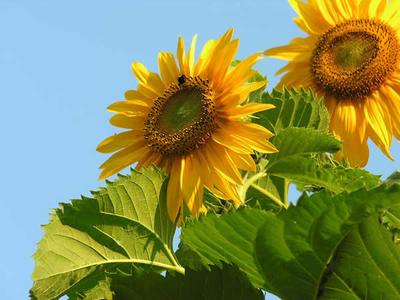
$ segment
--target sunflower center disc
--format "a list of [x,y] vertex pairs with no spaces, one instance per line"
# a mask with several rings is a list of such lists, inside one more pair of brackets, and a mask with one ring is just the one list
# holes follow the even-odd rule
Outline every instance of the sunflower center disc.
[[214,104],[214,93],[210,88],[207,80],[204,80],[199,77],[188,77],[180,76],[178,84],[172,83],[166,90],[163,95],[157,98],[145,121],[144,137],[152,150],[165,155],[184,155],[189,153],[196,149],[210,138],[215,126],[215,116],[216,112]]
[[339,99],[362,99],[370,95],[379,88],[392,73],[395,69],[399,59],[399,44],[395,32],[388,26],[376,20],[351,20],[333,27],[320,37],[312,56],[311,63],[311,70],[316,85],[329,95]]
[[169,98],[164,107],[163,112],[159,117],[159,128],[171,134],[175,133],[183,129],[192,125],[200,119],[201,115],[202,102],[201,101],[202,95],[200,90],[195,88],[189,89],[184,89],[177,92]]

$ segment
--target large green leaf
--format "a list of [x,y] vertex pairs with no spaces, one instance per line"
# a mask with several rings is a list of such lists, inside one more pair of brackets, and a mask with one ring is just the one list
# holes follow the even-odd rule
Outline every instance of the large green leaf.
[[308,128],[299,128],[293,127],[282,130],[273,140],[274,144],[280,151],[269,156],[269,162],[266,168],[268,170],[275,163],[283,159],[286,159],[294,155],[318,153],[333,153],[339,151],[341,148],[341,142],[337,140],[331,135],[325,132],[319,130]]
[[192,299],[197,300],[214,299],[260,300],[264,299],[262,291],[253,287],[244,274],[239,271],[237,267],[225,264],[220,268],[213,266],[208,270],[203,269],[198,271],[187,269],[185,276],[168,272],[164,276],[158,273],[141,270],[129,271],[125,273],[104,275],[102,280],[88,290],[68,294],[70,300],[78,300],[82,299],[89,300],[110,299],[127,300],[133,299],[138,300],[181,300]]
[[[400,246],[394,243],[390,232],[378,221],[384,211],[400,208],[400,186],[395,184],[389,186],[385,184],[369,191],[362,189],[349,194],[345,193],[332,197],[328,192],[317,193],[309,197],[305,194],[295,207],[291,207],[278,216],[270,214],[266,217],[266,221],[259,231],[256,243],[256,255],[268,283],[265,287],[271,289],[283,299],[315,299],[319,297],[325,299],[400,299]],[[385,288],[386,293],[378,285]],[[390,285],[390,289],[386,289]]]
[[[316,153],[335,152],[339,150],[341,143],[332,136],[318,130],[306,128],[288,128],[281,131],[274,140],[275,145],[281,150],[277,153],[270,156],[270,159],[266,167],[266,173],[300,184],[308,186],[313,190],[323,188],[335,193],[339,193],[345,191],[351,192],[363,187],[372,188],[380,183],[379,177],[360,169],[347,168],[337,164],[327,157],[323,155],[310,155]],[[262,186],[266,184],[266,178],[261,178],[256,184]]]
[[251,282],[257,287],[265,286],[266,283],[259,269],[257,260],[255,256],[255,241],[258,230],[265,221],[266,216],[270,213],[260,210],[251,208],[247,208],[234,212],[219,216],[209,214],[198,221],[188,225],[183,228],[181,237],[184,244],[188,246],[195,254],[186,251],[186,255],[181,255],[180,258],[183,264],[197,269],[199,264],[203,264],[204,266],[213,265],[222,266],[222,262],[232,263],[239,267],[240,270],[245,273]]
[[307,190],[318,190],[322,188],[326,189],[334,193],[340,193],[346,191],[351,192],[364,187],[369,189],[376,186],[380,183],[379,177],[361,169],[347,168],[329,161],[319,159],[318,157],[307,157],[299,155],[295,155],[276,162],[268,169],[268,173],[280,177],[284,178],[301,185]]
[[95,285],[99,276],[106,270],[111,270],[116,267],[133,264],[183,272],[183,268],[178,264],[172,250],[172,241],[175,230],[175,226],[169,220],[166,209],[166,184],[164,175],[159,171],[153,168],[148,168],[142,173],[133,170],[131,176],[121,176],[114,182],[108,182],[107,187],[93,193],[93,198],[82,198],[82,200],[75,200],[70,204],[62,204],[61,208],[55,211],[49,224],[44,226],[44,236],[38,245],[38,249],[34,256],[36,265],[33,274],[34,286],[32,290],[33,297],[40,299],[53,299],[72,291]]
[[111,289],[111,279],[106,277],[105,273],[99,274],[100,275],[97,279],[94,285],[90,285],[86,284],[80,287],[75,287],[75,292],[68,293],[68,300],[79,300],[83,299],[90,300],[99,300],[99,299],[103,300],[113,299],[114,295]]
[[260,102],[273,104],[277,108],[254,114],[258,118],[253,121],[266,127],[277,135],[283,129],[291,127],[301,127],[318,129],[322,131],[327,131],[329,126],[329,115],[322,100],[315,95],[311,90],[302,89],[298,90],[294,88],[290,89],[285,88],[281,91],[275,90],[271,93],[264,93]]
[[380,224],[376,215],[372,215],[348,234],[345,239],[341,242],[336,250],[333,258],[327,267],[327,271],[322,278],[318,298],[323,299],[400,299],[400,246],[393,243],[393,235]]
[[115,296],[114,299],[125,300],[135,299],[140,300],[184,300],[188,299],[201,300],[209,299],[222,300],[229,300],[233,299],[244,300],[260,300],[264,299],[262,291],[257,289],[252,286],[244,275],[233,266],[224,265],[222,269],[212,266],[210,271],[205,270],[195,271],[188,269],[185,276],[167,273],[166,277],[156,273],[143,272],[134,274],[128,277],[112,279],[110,287]]
[[[294,89],[283,89],[282,92],[275,90],[271,93],[264,93],[260,102],[273,104],[276,108],[255,114],[253,121],[267,128],[277,135],[271,140],[280,151],[276,154],[268,155],[268,159],[273,161],[288,155],[292,155],[301,151],[309,153],[314,152],[336,152],[339,148],[339,143],[327,133],[329,122],[329,115],[324,105],[322,100],[317,98],[311,91],[302,89],[299,90]],[[247,173],[246,178],[244,192],[249,205],[263,208],[276,210],[287,206],[288,201],[287,197],[289,184],[289,180],[282,177],[277,177],[271,174],[265,173],[265,165],[259,167],[258,173]],[[266,159],[262,155],[259,159]]]
[[[278,153],[270,155],[265,167],[251,177],[246,178],[244,187],[246,190],[246,198],[253,207],[255,201],[261,208],[268,209],[274,209],[272,204],[276,207],[287,206],[287,190],[289,181],[297,180],[302,175],[298,173],[297,160],[302,161],[304,155],[308,155],[317,153],[334,152],[339,151],[341,143],[332,136],[325,132],[319,130],[308,128],[299,128],[294,127],[281,130],[278,135],[274,138],[274,144],[279,149]],[[315,176],[313,177],[308,177],[306,183],[317,184],[319,178]]]

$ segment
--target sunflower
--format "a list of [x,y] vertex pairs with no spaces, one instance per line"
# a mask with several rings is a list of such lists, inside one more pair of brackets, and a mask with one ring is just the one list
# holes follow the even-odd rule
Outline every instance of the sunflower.
[[266,50],[265,55],[290,61],[277,74],[287,73],[281,78],[279,86],[301,86],[313,88],[319,95],[324,96],[324,100],[331,117],[330,127],[332,132],[343,141],[343,150],[337,158],[347,157],[351,166],[364,167],[368,161],[369,151],[367,142],[369,137],[388,158],[393,159],[389,151],[393,135],[400,140],[400,69],[399,65],[400,51],[399,37],[400,29],[400,2],[396,0],[389,1],[383,0],[310,0],[306,2],[298,0],[288,0],[299,16],[295,20],[296,24],[307,33],[307,37],[293,39],[289,45]]
[[264,153],[271,153],[276,151],[275,147],[266,140],[272,136],[270,131],[249,121],[249,114],[273,108],[270,104],[251,103],[243,104],[248,98],[248,94],[265,86],[266,82],[247,83],[255,73],[251,68],[260,57],[260,52],[243,60],[233,68],[231,64],[239,46],[239,39],[232,40],[233,30],[229,30],[218,39],[208,41],[203,48],[195,64],[196,35],[189,50],[186,54],[183,38],[179,38],[177,49],[177,62],[171,52],[161,52],[158,56],[159,75],[149,71],[139,62],[132,63],[133,72],[139,83],[136,89],[125,92],[125,100],[114,103],[107,108],[115,114],[110,121],[112,125],[130,130],[108,137],[97,146],[98,152],[107,153],[116,152],[99,168],[103,169],[99,179],[104,179],[137,161],[137,169],[154,164],[166,171],[169,176],[167,191],[167,206],[170,219],[179,223],[182,219],[184,202],[192,215],[196,216],[205,209],[203,202],[204,187],[221,198],[239,204],[241,200],[237,191],[237,185],[243,183],[239,169],[255,171],[256,167],[251,155],[254,150]]

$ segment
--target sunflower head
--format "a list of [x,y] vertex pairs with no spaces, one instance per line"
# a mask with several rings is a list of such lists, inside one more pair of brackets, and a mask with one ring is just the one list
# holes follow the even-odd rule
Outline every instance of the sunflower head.
[[399,41],[400,25],[400,2],[383,0],[330,0],[314,1],[288,0],[299,15],[295,20],[299,27],[309,35],[305,38],[295,38],[290,45],[266,50],[265,55],[288,60],[289,64],[277,73],[286,73],[281,79],[280,85],[310,87],[323,96],[331,117],[331,131],[339,138],[343,140],[343,151],[337,156],[338,160],[346,156],[352,166],[363,166],[367,163],[369,154],[367,142],[369,138],[391,159],[389,151],[393,134],[400,139],[400,64],[400,45]]
[[155,101],[145,121],[144,136],[152,150],[166,156],[186,155],[192,152],[209,139],[216,126],[216,113],[214,101],[214,94],[207,80],[204,80],[199,77],[187,77],[183,75],[178,78],[178,84],[171,84],[162,96],[158,97]]
[[102,171],[100,178],[105,178],[136,162],[138,168],[148,165],[154,164],[165,170],[169,176],[167,192],[167,205],[170,218],[178,223],[182,220],[184,204],[195,217],[206,209],[203,204],[204,187],[221,198],[240,204],[241,200],[237,191],[237,185],[243,183],[239,169],[255,171],[255,164],[251,156],[254,151],[269,153],[276,151],[275,147],[266,140],[273,135],[265,128],[248,121],[248,115],[274,107],[272,105],[255,103],[244,104],[250,93],[265,86],[265,82],[247,83],[256,72],[251,69],[260,57],[259,53],[246,58],[234,67],[231,65],[239,45],[239,40],[232,40],[233,30],[228,30],[220,39],[207,41],[195,63],[196,35],[193,39],[188,52],[186,52],[183,39],[179,37],[176,60],[171,52],[160,52],[158,58],[159,74],[148,71],[141,63],[133,63],[132,69],[139,83],[136,89],[125,93],[126,99],[112,104],[108,109],[116,114],[111,119],[111,124],[130,130],[110,136],[98,145],[97,150],[104,153],[116,152],[100,167]]

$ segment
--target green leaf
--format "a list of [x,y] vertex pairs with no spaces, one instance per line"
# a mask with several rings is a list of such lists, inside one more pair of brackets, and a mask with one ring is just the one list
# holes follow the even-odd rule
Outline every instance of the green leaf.
[[277,162],[283,159],[285,159],[294,155],[317,153],[327,153],[325,152],[333,153],[339,151],[341,148],[341,142],[337,140],[331,135],[321,131],[309,128],[297,128],[293,127],[282,130],[273,140],[274,144],[280,151],[269,156],[269,162],[267,166],[267,170]]
[[184,264],[198,268],[199,262],[205,266],[212,265],[222,266],[222,262],[234,264],[243,272],[244,272],[255,287],[265,286],[266,283],[259,269],[257,260],[255,256],[255,241],[258,230],[264,222],[268,213],[262,210],[250,208],[245,208],[234,213],[230,213],[219,216],[209,214],[202,218],[198,221],[188,225],[183,228],[181,237],[184,244],[197,254],[190,256],[190,260],[184,260]]
[[264,299],[262,291],[255,288],[251,285],[244,275],[233,266],[224,265],[222,269],[213,266],[210,271],[205,270],[199,271],[195,271],[188,269],[185,276],[167,273],[166,277],[153,272],[136,273],[129,277],[113,279],[111,282],[111,289],[115,295],[115,299],[124,300],[136,299],[143,300],[154,300],[161,299],[165,300],[208,299],[225,299],[260,300]]
[[[269,160],[265,168],[257,174],[247,177],[245,183],[244,188],[246,191],[246,199],[251,206],[274,210],[287,206],[287,192],[289,181],[298,180],[298,177],[302,178],[301,173],[298,172],[298,167],[297,161],[304,159],[301,155],[316,153],[335,152],[340,149],[341,143],[332,136],[319,130],[308,128],[293,128],[282,129],[273,141],[279,152],[269,156]],[[308,177],[306,183],[318,184],[319,177]],[[315,178],[315,182],[311,181]]]
[[376,215],[372,215],[348,234],[335,251],[335,256],[327,267],[328,271],[324,275],[321,281],[321,285],[318,299],[400,299],[400,246],[393,243],[391,233],[380,224]]
[[[268,155],[268,159],[273,161],[288,155],[303,152],[336,152],[339,148],[339,143],[332,137],[327,134],[329,123],[329,115],[322,100],[316,97],[311,90],[298,89],[292,88],[291,90],[283,89],[282,92],[275,90],[271,93],[264,93],[260,102],[273,104],[276,108],[255,114],[253,121],[267,128],[277,135],[271,140],[280,151],[276,154]],[[246,177],[250,183],[246,182],[244,192],[248,205],[276,211],[288,205],[288,194],[289,180],[282,177],[277,177],[270,174],[265,174],[265,168],[261,168],[257,171],[261,174],[248,173]],[[310,137],[306,134],[310,132],[305,128],[314,129]],[[324,144],[319,144],[320,139]],[[296,136],[297,132],[301,136]]]
[[295,155],[274,162],[267,172],[270,174],[287,179],[291,181],[304,186],[304,189],[317,190],[323,188],[335,193],[340,193],[346,191],[351,192],[364,187],[369,189],[378,185],[380,182],[379,176],[374,175],[364,170],[360,169],[347,168],[327,161],[324,161],[316,157],[305,157],[301,155]]
[[288,187],[289,181],[283,178],[271,175],[264,172],[259,172],[246,180],[243,189],[245,193],[246,204],[251,207],[260,208],[266,210],[272,211],[279,212],[282,208],[287,206],[288,191]]
[[85,300],[94,299],[114,299],[114,294],[111,289],[111,279],[106,277],[103,272],[101,279],[100,278],[96,281],[94,286],[88,286],[87,283],[84,287],[78,288],[74,288],[79,291],[72,293],[68,294],[68,300],[74,300],[87,299]]
[[298,90],[294,88],[290,89],[283,88],[283,91],[273,90],[273,93],[264,93],[261,102],[264,103],[269,103],[275,105],[276,108],[254,114],[258,118],[253,121],[265,127],[276,134],[278,134],[283,129],[291,127],[302,127],[318,129],[322,131],[328,131],[329,125],[329,115],[322,100],[316,97],[312,91],[303,89]]
[[[296,207],[291,207],[286,211],[277,216],[270,214],[266,217],[266,221],[259,231],[256,243],[256,255],[268,284],[265,288],[270,288],[283,299],[353,299],[396,299],[400,297],[400,248],[388,236],[389,232],[382,225],[377,223],[380,214],[389,209],[398,209],[400,205],[400,185],[383,185],[369,191],[362,189],[349,194],[343,193],[333,197],[327,192],[317,193],[309,197],[304,193]],[[391,289],[385,294],[375,287],[378,285],[386,286],[392,285]],[[362,251],[361,246],[367,248]],[[370,298],[371,293],[375,296]],[[376,293],[372,292],[374,288]]]
[[104,271],[114,269],[123,265],[149,266],[167,270],[174,270],[183,273],[183,268],[178,264],[172,250],[172,241],[175,230],[175,226],[169,220],[166,209],[166,184],[164,175],[159,171],[153,168],[149,168],[140,173],[134,170],[130,176],[121,176],[114,182],[108,182],[106,187],[97,192],[93,192],[93,198],[84,197],[80,200],[75,200],[70,204],[64,204],[52,214],[52,218],[49,224],[44,226],[44,236],[38,245],[38,249],[34,256],[36,265],[33,274],[34,286],[31,293],[38,299],[53,299],[75,290],[75,286],[83,289],[87,285],[91,286]]

